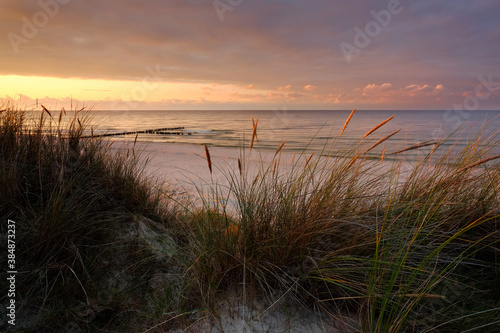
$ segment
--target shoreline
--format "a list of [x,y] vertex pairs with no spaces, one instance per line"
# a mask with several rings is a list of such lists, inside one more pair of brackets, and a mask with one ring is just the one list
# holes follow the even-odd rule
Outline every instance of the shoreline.
[[[177,143],[137,142],[134,149],[141,159],[147,162],[144,170],[147,176],[164,183],[166,185],[181,190],[187,195],[191,197],[197,193],[199,189],[204,190],[213,185],[225,188],[229,187],[229,182],[225,175],[232,171],[238,171],[238,159],[241,159],[251,175],[255,175],[260,166],[268,166],[272,161],[276,151],[265,149],[243,150],[239,148],[214,146],[209,148],[212,165],[212,174],[209,169],[204,146],[200,145]],[[131,149],[135,144],[131,141],[115,141],[109,150],[113,151]],[[288,152],[281,152],[281,167],[290,167],[292,160],[296,154]]]
[[[212,165],[212,174],[209,169],[204,146],[200,145],[179,143],[139,142],[134,145],[134,141],[114,141],[110,151],[124,150],[134,148],[136,153],[143,161],[147,161],[144,170],[147,177],[159,182],[186,198],[192,199],[201,196],[207,198],[215,187],[226,191],[230,185],[229,175],[238,173],[238,159],[241,159],[244,168],[248,179],[253,179],[262,169],[273,167],[273,160],[279,162],[277,169],[280,175],[286,175],[298,166],[307,164],[307,159],[313,154],[313,159],[318,158],[315,153],[295,153],[287,151],[282,151],[275,157],[276,150],[254,148],[253,150],[231,147],[224,147],[214,146],[209,148]],[[373,178],[388,175],[396,164],[396,160],[388,160],[381,164],[378,160],[364,161],[364,171],[368,178]],[[416,166],[414,162],[406,161],[401,163],[398,184],[404,183],[407,179],[406,175]],[[319,158],[335,159],[335,157],[322,156]]]

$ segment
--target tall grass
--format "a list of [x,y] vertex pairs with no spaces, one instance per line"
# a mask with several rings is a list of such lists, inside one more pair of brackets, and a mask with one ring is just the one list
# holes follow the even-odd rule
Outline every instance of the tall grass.
[[141,160],[131,151],[110,153],[107,142],[81,136],[89,129],[89,120],[82,109],[64,126],[65,110],[58,114],[45,109],[41,112],[27,113],[9,105],[0,115],[0,210],[2,233],[6,233],[6,220],[10,219],[16,222],[17,302],[17,328],[24,327],[36,330],[60,328],[75,322],[81,327],[120,327],[120,321],[130,322],[125,313],[133,307],[139,312],[144,291],[148,290],[148,280],[155,260],[150,248],[134,235],[137,226],[152,220],[167,226],[172,217],[166,200],[153,188],[157,186],[145,177]]
[[[282,153],[283,143],[277,150],[273,158],[256,166],[256,173],[245,165],[245,155],[252,154],[243,150],[237,170],[220,169],[228,181],[228,189],[214,183],[208,193],[200,188],[204,198],[202,207],[192,208],[193,214],[187,223],[192,245],[189,272],[198,285],[200,301],[213,307],[225,290],[238,288],[250,299],[266,299],[269,304],[285,298],[303,306],[320,308],[328,313],[343,313],[356,318],[358,323],[350,329],[368,332],[395,332],[431,330],[433,325],[456,324],[466,313],[469,322],[482,327],[481,331],[495,331],[497,327],[482,316],[483,311],[499,314],[498,240],[500,170],[497,159],[499,139],[496,134],[488,135],[485,129],[474,135],[460,151],[453,143],[448,150],[441,149],[450,139],[444,138],[433,143],[433,147],[417,161],[410,165],[401,158],[384,164],[364,157],[366,153],[400,131],[393,132],[370,146],[365,137],[375,135],[392,117],[373,127],[364,137],[346,147],[341,146],[338,139],[348,127],[352,112],[338,136],[334,136],[318,157],[303,154],[288,164],[283,161],[291,157]],[[468,284],[473,274],[480,280],[464,289],[479,295],[491,294],[483,307],[479,298],[470,309],[477,308],[477,314],[467,313],[467,305],[443,291],[443,286],[451,283]],[[460,308],[453,318],[447,317],[450,307]],[[256,128],[255,123],[250,148],[255,145]],[[423,147],[410,146],[396,154]],[[478,266],[482,274],[476,275]]]
[[[392,152],[384,146],[388,138],[397,138],[400,130],[378,137],[379,130],[394,117],[377,124],[361,138],[344,145],[340,139],[357,113],[353,110],[339,134],[334,134],[319,154],[285,152],[286,141],[260,163],[248,162],[258,157],[258,120],[254,121],[249,149],[243,146],[235,169],[220,166],[204,146],[210,174],[224,174],[228,185],[210,183],[187,203],[145,177],[143,162],[133,149],[110,152],[110,143],[87,136],[89,120],[80,112],[63,127],[65,112],[57,114],[44,108],[33,120],[9,104],[0,114],[0,216],[17,222],[18,288],[20,321],[27,330],[60,329],[72,323],[88,331],[132,331],[163,332],[179,325],[188,328],[209,312],[217,316],[222,301],[235,296],[243,306],[259,303],[264,309],[294,307],[330,315],[335,326],[349,332],[473,331],[497,332],[500,313],[499,237],[500,200],[499,136],[486,127],[465,139],[463,147],[448,137],[412,145]],[[411,164],[404,158],[406,152],[426,148]],[[373,159],[375,148],[382,151],[380,160]],[[2,235],[7,231],[2,222]]]

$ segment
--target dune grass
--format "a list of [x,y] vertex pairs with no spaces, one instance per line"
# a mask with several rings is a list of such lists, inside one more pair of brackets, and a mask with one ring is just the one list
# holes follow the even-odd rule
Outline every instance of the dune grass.
[[[358,141],[347,147],[339,147],[337,139],[347,128],[352,112],[339,136],[332,139],[319,157],[304,154],[294,159],[291,166],[280,168],[282,154],[280,146],[270,163],[260,165],[258,173],[248,173],[242,156],[237,170],[221,169],[230,184],[227,190],[214,183],[208,193],[200,188],[204,207],[196,207],[188,227],[193,245],[190,272],[199,285],[201,301],[211,308],[225,290],[239,288],[249,298],[264,298],[270,304],[286,297],[306,307],[314,307],[333,314],[349,314],[357,319],[357,325],[351,325],[352,331],[377,332],[432,331],[433,325],[441,325],[441,330],[467,321],[470,329],[481,326],[481,331],[496,331],[499,324],[488,320],[492,314],[500,314],[498,292],[499,278],[498,255],[499,187],[500,173],[494,153],[499,147],[498,137],[479,133],[459,152],[453,145],[446,151],[438,149],[447,139],[438,142],[419,160],[409,166],[398,160],[380,167],[380,162],[366,159],[363,154],[399,131],[379,140],[368,148],[364,140],[393,117],[375,126]],[[449,295],[442,285],[461,285],[460,291],[482,297],[469,304]],[[250,155],[257,129],[255,123],[249,151],[242,153]],[[460,309],[452,315],[450,308]]]
[[[82,135],[88,123],[84,112],[77,112],[67,128],[62,125],[63,111],[59,114],[45,110],[35,119],[28,118],[28,113],[9,107],[0,115],[0,214],[2,218],[2,234],[6,234],[6,220],[10,219],[16,222],[17,297],[17,329],[39,331],[77,325],[92,331],[98,327],[120,327],[122,321],[129,324],[133,322],[126,314],[134,308],[135,316],[141,317],[139,305],[143,302],[141,293],[148,291],[148,279],[154,270],[151,266],[156,260],[149,246],[133,235],[137,232],[136,225],[152,220],[166,226],[173,217],[159,191],[153,191],[154,184],[143,175],[142,161],[132,151],[110,154],[107,143],[96,139],[83,139]],[[2,272],[2,282],[6,278]]]
[[[331,323],[347,332],[427,332],[460,331],[497,332],[500,313],[499,224],[500,169],[498,164],[499,136],[484,128],[468,138],[463,149],[453,143],[444,149],[449,137],[432,142],[418,160],[408,164],[403,157],[406,150],[420,149],[431,142],[410,146],[397,152],[385,152],[384,141],[399,134],[399,130],[378,139],[378,132],[392,117],[375,126],[357,141],[344,145],[338,140],[349,128],[352,112],[338,135],[333,135],[320,154],[285,154],[286,142],[277,147],[272,160],[254,165],[247,161],[258,153],[258,118],[255,122],[248,150],[243,146],[237,169],[217,165],[210,157],[210,148],[204,147],[210,173],[222,173],[228,181],[228,188],[214,182],[199,188],[199,194],[187,202],[144,176],[144,165],[133,147],[127,151],[110,152],[110,142],[84,136],[90,121],[80,112],[65,128],[60,120],[66,115],[44,110],[32,122],[25,113],[7,104],[0,113],[0,211],[3,235],[6,231],[5,221],[9,218],[17,222],[19,319],[27,331],[59,329],[76,324],[82,331],[167,332],[175,327],[189,329],[201,319],[220,316],[220,305],[231,296],[244,306],[260,303],[267,310],[293,307],[332,317]],[[380,161],[366,156],[376,148],[383,148]],[[391,161],[382,158],[393,153]]]

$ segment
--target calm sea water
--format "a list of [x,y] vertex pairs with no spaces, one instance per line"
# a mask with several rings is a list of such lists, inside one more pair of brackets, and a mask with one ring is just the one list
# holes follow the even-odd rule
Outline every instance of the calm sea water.
[[[300,151],[306,148],[310,151],[320,152],[324,147],[326,142],[339,133],[351,111],[298,111],[276,110],[274,111],[90,111],[95,133],[109,133],[155,129],[169,127],[185,127],[181,135],[140,134],[137,141],[175,143],[231,147],[240,147],[243,143],[248,145],[253,131],[252,118],[258,122],[258,140],[255,145],[262,149],[276,149],[282,141],[286,141],[285,148],[290,151]],[[487,122],[489,131],[500,130],[500,111],[477,111],[467,112],[445,111],[365,111],[357,110],[341,139],[341,143],[354,142],[359,139],[374,126],[391,116],[396,116],[392,120],[368,137],[367,144],[372,144],[395,130],[402,129],[399,133],[372,151],[372,156],[378,156],[383,148],[388,152],[394,151],[416,143],[450,135],[459,139],[459,145],[465,144],[464,133],[469,134],[476,132]],[[112,140],[134,140],[135,135],[109,137]],[[417,151],[405,153],[409,156],[422,153]]]

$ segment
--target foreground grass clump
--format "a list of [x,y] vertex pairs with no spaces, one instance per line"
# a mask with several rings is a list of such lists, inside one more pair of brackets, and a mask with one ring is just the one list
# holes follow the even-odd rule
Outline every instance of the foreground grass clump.
[[[153,275],[158,281],[158,273],[173,273],[171,259],[175,249],[173,240],[165,229],[173,218],[173,214],[161,192],[152,190],[156,185],[144,177],[142,163],[133,151],[110,153],[108,143],[82,136],[88,127],[84,112],[77,112],[66,128],[63,124],[64,111],[54,119],[48,110],[35,114],[38,119],[29,119],[27,113],[9,106],[0,114],[0,210],[2,235],[7,235],[7,218],[16,222],[16,260],[18,273],[16,282],[17,322],[14,328],[38,331],[77,327],[90,331],[105,328],[109,331],[134,331],[142,325],[155,322],[150,313],[144,313],[144,309],[153,306],[145,301],[145,295],[158,302],[170,286],[166,283],[160,294],[154,290]],[[5,270],[1,274],[2,286],[6,280]],[[2,251],[2,262],[8,257]],[[163,234],[161,240],[155,234]],[[8,326],[2,317],[4,328]]]
[[[243,299],[262,300],[271,306],[279,306],[283,300],[308,308],[315,308],[339,318],[348,331],[381,332],[476,330],[482,332],[496,332],[499,326],[500,304],[499,246],[500,196],[499,137],[482,131],[471,137],[463,147],[453,143],[449,149],[444,148],[450,139],[436,140],[431,147],[426,142],[409,148],[429,147],[419,160],[409,164],[402,159],[382,162],[367,158],[366,152],[380,145],[397,131],[381,139],[370,139],[390,118],[375,127],[361,139],[347,147],[339,147],[338,136],[328,143],[320,157],[304,154],[287,164],[283,161],[290,158],[279,147],[271,160],[261,164],[256,173],[248,171],[243,158],[253,153],[243,154],[236,170],[221,169],[229,184],[228,189],[213,183],[208,191],[200,186],[202,208],[193,204],[192,217],[185,223],[192,245],[188,273],[196,283],[200,302],[214,308],[228,290],[240,289]],[[207,159],[212,172],[210,153],[207,147]],[[339,135],[345,131],[352,114]],[[256,132],[255,124],[252,147]]]

